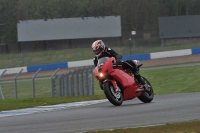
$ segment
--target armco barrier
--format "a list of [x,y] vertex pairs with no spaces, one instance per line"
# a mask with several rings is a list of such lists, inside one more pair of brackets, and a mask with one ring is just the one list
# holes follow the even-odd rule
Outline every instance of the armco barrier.
[[193,48],[192,51],[193,56],[195,54],[200,54],[200,48]]
[[91,60],[86,60],[76,61],[68,62],[68,66],[69,68],[74,67],[88,66],[93,65],[93,59],[89,59]]
[[64,68],[68,68],[68,63],[66,62],[63,63],[49,64],[38,65],[34,66],[27,66],[27,71],[30,72],[35,72],[39,70],[40,68],[42,71],[49,70],[54,70],[58,68],[61,68],[59,69]]
[[[22,68],[24,70],[21,72],[35,72],[39,70],[37,69],[41,69],[42,71],[49,70],[54,70],[60,68],[60,69],[64,68],[79,67],[84,66],[88,66],[93,65],[93,60],[91,59],[89,60],[85,60],[77,61],[67,62],[52,64],[47,64],[32,66],[22,67],[16,68],[12,68],[6,69],[8,71],[4,74],[18,73]],[[179,56],[191,55],[200,54],[200,48],[195,48],[191,49],[186,49],[180,50],[168,51],[158,52],[143,54],[130,55],[128,56],[123,56],[123,60],[128,60],[126,59],[133,60],[148,60],[152,59],[163,58]],[[0,74],[5,70],[5,69],[0,69]]]
[[151,57],[150,59],[164,58],[171,57],[181,56],[190,55],[192,54],[191,49],[183,49],[185,50],[180,50],[168,51],[160,52],[150,53]]
[[150,60],[150,54],[137,54],[135,55],[125,56],[124,55],[122,59],[125,60]]
[[[0,69],[0,75],[4,72],[4,70],[6,70],[6,72],[4,73],[6,75],[7,74],[19,73],[22,70],[22,72],[27,72],[27,67],[16,67],[16,68]],[[23,70],[22,69],[23,69]]]

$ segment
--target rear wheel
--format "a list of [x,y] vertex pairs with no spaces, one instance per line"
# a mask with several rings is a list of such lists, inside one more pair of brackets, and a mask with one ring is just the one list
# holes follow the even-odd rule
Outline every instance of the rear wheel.
[[145,82],[148,86],[148,88],[147,88],[143,91],[142,92],[141,96],[138,97],[138,99],[145,103],[149,103],[153,100],[154,96],[153,88],[152,87],[148,80],[146,78],[142,77]]
[[113,86],[111,82],[104,82],[103,86],[104,90],[104,92],[107,98],[112,104],[116,106],[120,106],[123,102],[123,98],[122,91],[120,89],[116,91]]

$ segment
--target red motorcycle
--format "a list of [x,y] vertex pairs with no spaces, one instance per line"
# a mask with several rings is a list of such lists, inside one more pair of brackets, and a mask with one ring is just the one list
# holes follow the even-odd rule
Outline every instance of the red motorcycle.
[[[136,97],[140,100],[145,103],[149,103],[153,100],[154,96],[153,88],[146,78],[142,77],[146,84],[145,87],[138,82],[134,77],[131,72],[128,71],[123,69],[122,65],[121,65],[117,63],[116,62],[114,57],[103,57],[98,60],[98,63],[94,70],[94,75],[97,80],[98,80],[101,88],[104,92],[107,98],[112,104],[116,106],[120,106],[123,102],[123,101],[132,99]],[[139,68],[143,65],[138,63],[138,61],[134,60],[134,64],[135,62],[137,66]]]

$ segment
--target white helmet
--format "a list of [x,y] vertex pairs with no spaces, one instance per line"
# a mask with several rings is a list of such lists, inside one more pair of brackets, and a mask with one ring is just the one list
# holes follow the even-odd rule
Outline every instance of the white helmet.
[[105,49],[105,45],[102,40],[98,40],[94,42],[93,42],[92,46],[91,46],[95,55],[96,56],[98,56],[96,57],[100,56]]

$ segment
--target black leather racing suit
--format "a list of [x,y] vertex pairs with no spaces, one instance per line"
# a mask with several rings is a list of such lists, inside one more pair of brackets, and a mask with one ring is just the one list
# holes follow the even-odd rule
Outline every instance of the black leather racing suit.
[[96,55],[93,61],[95,66],[97,66],[98,60],[99,59],[103,57],[115,57],[116,60],[119,60],[117,59],[118,57],[116,56],[120,55],[112,49],[107,47],[105,47],[105,49],[99,57],[96,57]]
[[[140,83],[144,85],[145,84],[139,73],[139,71],[135,63],[131,60],[127,60],[122,62],[122,66],[126,71],[127,69],[131,70],[134,75],[134,76]],[[97,66],[98,60],[99,59],[103,57],[115,57],[116,61],[119,62],[121,61],[122,57],[123,56],[117,53],[117,52],[112,49],[108,47],[105,47],[105,49],[99,57],[96,57],[96,55],[93,61],[95,66]]]

